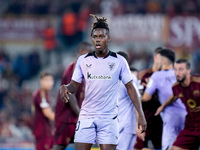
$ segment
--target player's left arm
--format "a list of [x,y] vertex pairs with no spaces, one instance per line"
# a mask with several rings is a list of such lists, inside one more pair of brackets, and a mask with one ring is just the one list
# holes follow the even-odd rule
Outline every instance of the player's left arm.
[[179,98],[173,94],[167,99],[169,100],[165,101],[166,102],[162,104],[157,110],[155,114],[155,116],[159,115],[165,108],[166,107],[171,104]]
[[132,81],[129,82],[125,84],[125,85],[127,89],[127,91],[131,100],[135,107],[137,111],[138,115],[138,127],[139,129],[141,125],[142,128],[142,131],[140,132],[145,132],[147,127],[147,123],[142,109],[141,103],[138,97],[138,95],[136,91],[134,86],[133,85]]

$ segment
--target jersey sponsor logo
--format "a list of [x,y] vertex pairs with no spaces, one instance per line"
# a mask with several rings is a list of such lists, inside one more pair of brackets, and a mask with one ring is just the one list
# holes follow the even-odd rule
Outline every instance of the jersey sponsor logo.
[[195,107],[197,106],[195,105],[197,105],[195,101],[191,99],[189,99],[188,98],[187,103],[190,108],[190,112],[199,112],[200,110],[200,106]]
[[196,97],[198,97],[200,94],[198,90],[194,90],[193,95]]
[[190,108],[190,111],[193,112],[199,112],[200,110],[200,106],[198,106],[194,108]]
[[89,68],[91,68],[92,64],[87,64],[85,65]]
[[98,79],[111,80],[112,78],[112,76],[110,75],[92,75],[91,73],[87,72],[87,79],[95,79],[93,80]]
[[110,63],[109,61],[108,65],[110,70],[111,70],[115,67],[115,63]]
[[195,108],[196,106],[196,102],[194,101],[195,100],[189,99],[188,98],[187,103],[190,108]]

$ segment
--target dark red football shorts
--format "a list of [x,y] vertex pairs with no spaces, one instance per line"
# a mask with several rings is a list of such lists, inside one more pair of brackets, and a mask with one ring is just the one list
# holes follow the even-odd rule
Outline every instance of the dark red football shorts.
[[184,130],[181,130],[174,143],[173,146],[175,146],[185,149],[189,149],[196,150],[194,149],[198,150],[198,149],[200,145],[200,131],[196,132],[198,131],[191,131],[186,129],[182,129]]
[[75,132],[76,124],[74,123],[69,123],[71,124],[68,123],[56,122],[55,125],[54,143],[55,144],[63,144],[67,146],[70,142],[73,137]]
[[49,137],[42,136],[34,138],[36,139],[36,144],[35,142],[36,148],[36,150],[51,150],[53,146],[53,137]]

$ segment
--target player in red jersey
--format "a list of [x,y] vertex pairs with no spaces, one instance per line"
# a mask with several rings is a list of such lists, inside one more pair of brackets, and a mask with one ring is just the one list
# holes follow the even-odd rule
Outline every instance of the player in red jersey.
[[[147,149],[148,145],[148,140],[151,140],[155,149],[161,149],[161,145],[162,129],[162,120],[160,116],[154,116],[155,113],[157,109],[160,105],[157,94],[154,94],[151,100],[147,102],[142,102],[142,105],[146,120],[147,120],[147,125],[148,123],[147,129],[143,136],[145,136],[145,140],[143,142],[143,138],[140,137],[142,136],[139,132],[134,148],[136,150],[141,149],[146,147]],[[141,80],[141,85],[143,85],[144,86],[141,93],[142,95],[145,90],[145,87],[148,81],[147,81],[150,76],[155,72],[161,69],[161,60],[159,56],[159,51],[163,50],[161,49],[163,48],[159,47],[155,49],[154,54],[154,63],[152,67],[144,70],[139,73],[138,79]]]
[[33,103],[34,103],[33,107],[34,112],[33,129],[33,133],[35,137],[36,146],[36,150],[49,150],[52,148],[53,142],[53,138],[51,126],[50,124],[50,120],[53,121],[54,121],[54,113],[52,110],[50,106],[50,101],[48,91],[50,91],[52,89],[54,82],[53,76],[48,72],[42,72],[40,76],[41,77],[40,82],[41,87],[34,92],[33,97]]
[[171,149],[172,150],[181,150],[190,149],[194,150],[199,148],[200,144],[200,76],[196,76],[190,75],[190,63],[185,59],[180,59],[176,61],[175,66],[175,72],[177,80],[177,82],[173,85],[172,90],[173,88],[173,93],[170,97],[164,104],[159,107],[156,113],[156,115],[163,111],[166,106],[171,104],[173,102],[179,97],[186,107],[187,113],[188,113],[186,117],[185,125],[184,129],[180,132]]
[[[60,94],[58,94],[57,99],[57,101],[55,109],[55,127],[54,144],[53,149],[56,150],[64,150],[68,145],[72,139],[74,135],[77,121],[79,113],[79,109],[81,106],[84,96],[84,84],[83,81],[75,95],[71,95],[71,99],[73,98],[70,103],[63,103],[61,99],[60,98]],[[64,72],[63,75],[61,83],[61,85],[70,83],[75,66],[76,62],[72,62],[67,68]],[[92,44],[85,42],[81,42],[78,47],[78,55],[82,55],[90,52],[94,49],[93,48]]]

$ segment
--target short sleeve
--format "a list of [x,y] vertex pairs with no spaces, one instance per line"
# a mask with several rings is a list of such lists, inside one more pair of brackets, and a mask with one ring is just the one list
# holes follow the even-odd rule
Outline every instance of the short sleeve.
[[43,108],[48,108],[49,107],[49,103],[47,102],[46,98],[42,98],[40,103],[40,107]]
[[139,97],[141,97],[141,95],[135,82],[133,82],[133,85],[135,89],[138,96]]
[[132,73],[132,79],[133,77],[132,83],[133,81],[133,86],[134,86],[137,93],[138,97],[141,97],[141,95],[139,91],[139,86],[137,77]]
[[124,85],[131,81],[132,79],[132,77],[129,66],[126,60],[121,56],[120,55],[121,59],[121,65],[120,78],[122,82]]
[[152,76],[151,76],[146,88],[145,91],[147,93],[150,95],[153,95],[155,92],[157,88],[156,79],[155,81],[156,75],[154,74],[156,73],[152,74]]
[[80,56],[76,63],[75,69],[72,76],[72,80],[77,81],[75,82],[81,83],[83,78],[83,75],[81,67],[81,63],[82,57]]

